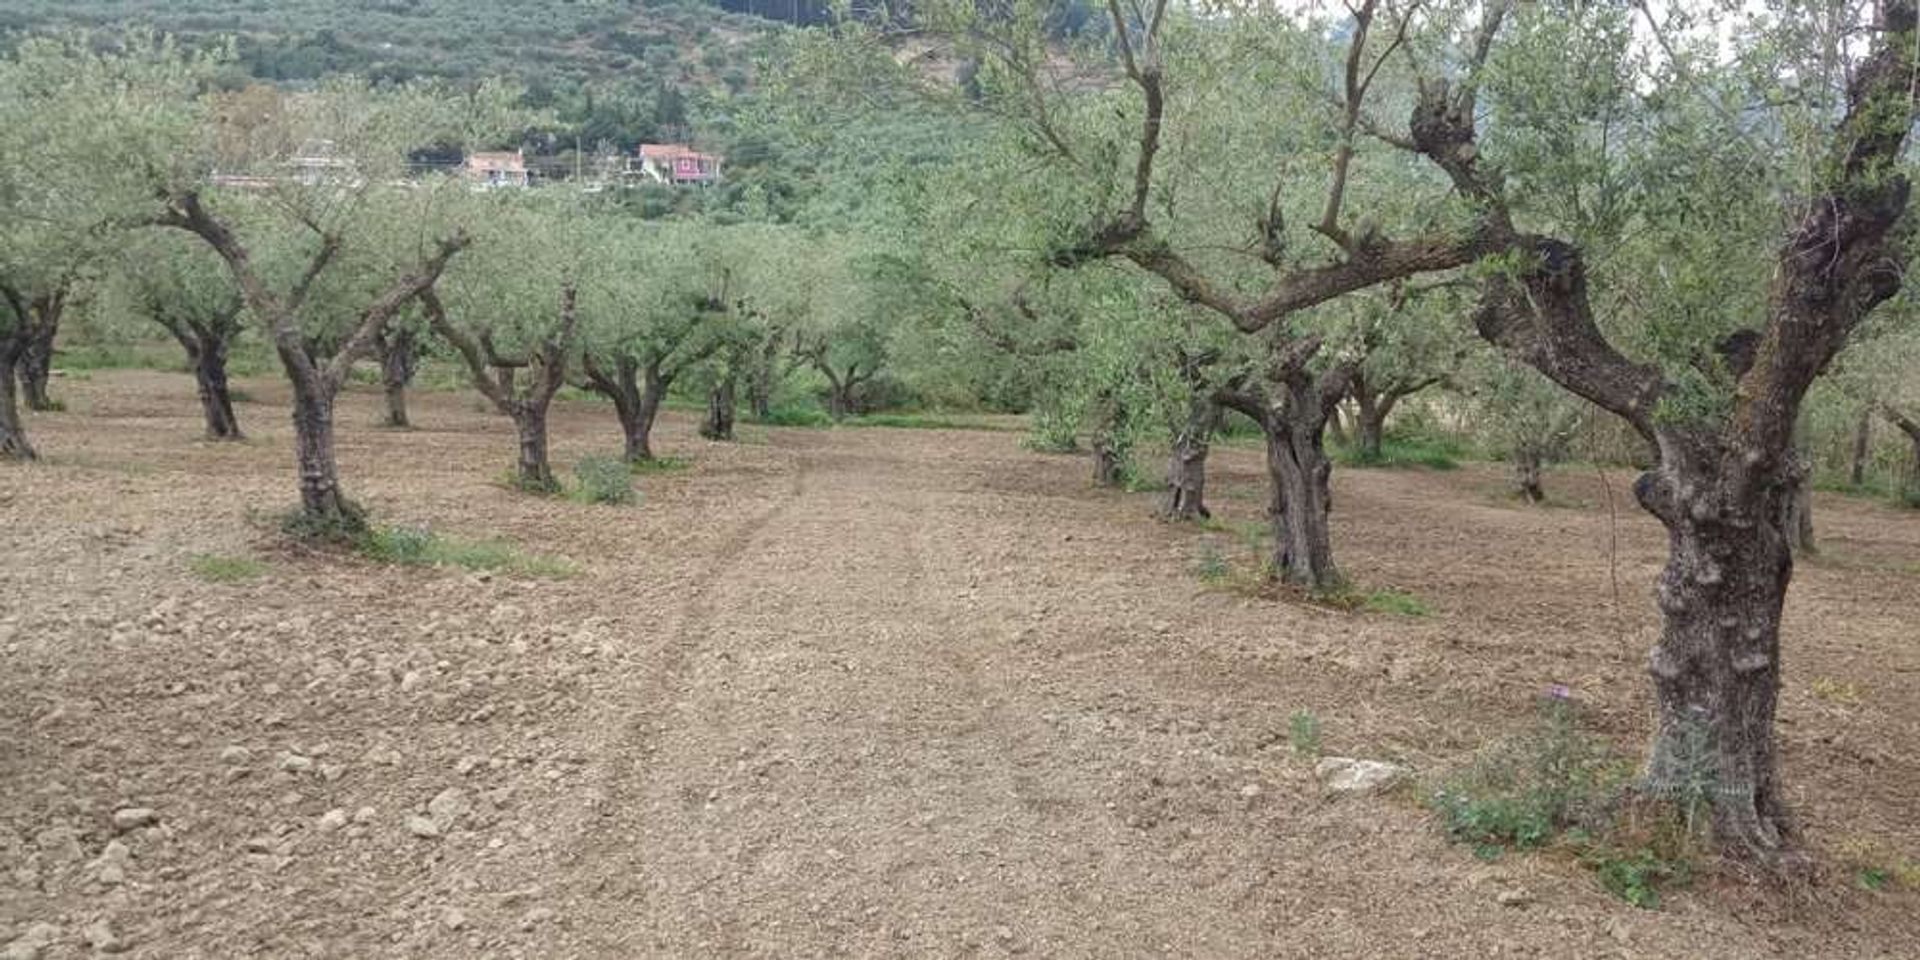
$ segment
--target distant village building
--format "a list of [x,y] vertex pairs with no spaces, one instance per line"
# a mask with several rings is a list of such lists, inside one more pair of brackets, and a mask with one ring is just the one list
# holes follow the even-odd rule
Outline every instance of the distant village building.
[[524,187],[531,184],[531,176],[523,151],[508,152],[478,152],[467,155],[461,171],[463,177],[470,182],[487,187]]
[[641,144],[629,170],[653,182],[676,184],[709,185],[718,182],[724,157],[699,152],[684,144]]

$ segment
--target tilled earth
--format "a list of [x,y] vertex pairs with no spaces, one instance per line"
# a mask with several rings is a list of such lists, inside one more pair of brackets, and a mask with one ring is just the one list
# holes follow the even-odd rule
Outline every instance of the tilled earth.
[[[1642,657],[1655,629],[1649,592],[1665,540],[1631,505],[1624,477],[1577,472],[1551,478],[1571,506],[1526,510],[1503,499],[1493,466],[1450,473],[1337,470],[1336,536],[1345,569],[1366,585],[1409,591],[1434,608],[1430,617],[1346,613],[1204,586],[1195,571],[1202,555],[1249,563],[1234,527],[1257,520],[1264,500],[1256,450],[1220,451],[1213,498],[1224,532],[1153,522],[1150,497],[1090,489],[1084,460],[1025,452],[1012,431],[744,430],[740,444],[708,444],[669,414],[659,442],[688,469],[639,477],[644,503],[619,509],[514,494],[498,481],[512,451],[511,428],[460,393],[416,396],[414,431],[376,430],[374,393],[352,392],[339,412],[345,482],[383,520],[469,540],[499,539],[577,567],[571,578],[391,566],[289,547],[272,530],[293,489],[284,388],[248,382],[244,445],[202,443],[188,377],[105,371],[56,385],[73,411],[30,419],[44,464],[0,468],[0,944],[4,957],[82,957],[103,946],[133,957],[1146,956],[1313,957],[1911,957],[1920,938],[1915,895],[1853,888],[1847,858],[1919,856],[1920,518],[1854,500],[1819,500],[1824,556],[1800,568],[1790,606],[1780,738],[1794,804],[1831,865],[1820,886],[1768,897],[1708,881],[1649,911],[1625,906],[1564,857],[1523,855],[1485,864],[1441,836],[1413,794],[1331,799],[1287,740],[1290,714],[1313,712],[1331,753],[1398,760],[1428,779],[1526,725],[1545,685],[1568,683],[1607,735],[1630,748],[1649,726]],[[610,410],[580,401],[555,410],[556,462],[618,447]],[[262,576],[217,583],[193,572],[205,555],[264,560]]]

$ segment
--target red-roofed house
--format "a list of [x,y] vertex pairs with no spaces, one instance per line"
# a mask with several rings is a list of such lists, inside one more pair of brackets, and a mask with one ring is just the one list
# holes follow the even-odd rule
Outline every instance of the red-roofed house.
[[719,181],[723,156],[698,152],[684,144],[642,144],[630,169],[656,182],[665,183],[707,185]]
[[508,152],[479,152],[468,154],[462,168],[462,176],[472,182],[486,186],[528,186],[530,182],[530,173],[522,151]]

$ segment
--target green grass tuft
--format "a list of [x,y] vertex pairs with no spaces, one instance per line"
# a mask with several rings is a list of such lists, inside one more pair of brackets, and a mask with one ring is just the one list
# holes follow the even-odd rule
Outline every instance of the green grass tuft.
[[189,565],[193,573],[203,579],[213,582],[238,582],[255,578],[268,573],[270,568],[266,563],[252,558],[205,554],[198,554],[190,558]]
[[630,473],[637,474],[651,474],[676,472],[688,469],[691,465],[691,461],[685,458],[675,457],[656,457],[649,459],[629,461],[627,465]]
[[1409,617],[1424,617],[1431,613],[1430,607],[1415,594],[1388,589],[1374,591],[1363,596],[1359,604],[1360,609],[1370,612],[1392,614]]
[[1290,742],[1295,752],[1307,756],[1320,756],[1323,748],[1322,731],[1320,722],[1310,711],[1298,710],[1290,716],[1288,733]]

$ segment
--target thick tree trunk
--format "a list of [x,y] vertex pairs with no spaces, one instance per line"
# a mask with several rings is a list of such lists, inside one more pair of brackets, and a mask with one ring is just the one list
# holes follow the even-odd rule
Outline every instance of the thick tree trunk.
[[1543,487],[1544,460],[1538,449],[1523,443],[1516,446],[1512,454],[1515,487],[1520,496],[1530,504],[1541,504],[1546,498]]
[[760,350],[749,354],[754,357],[753,368],[749,373],[747,393],[751,415],[755,420],[764,422],[771,417],[771,400],[782,341],[776,336],[769,336]]
[[1849,484],[1856,488],[1864,486],[1867,463],[1870,458],[1873,414],[1873,404],[1865,404],[1862,408],[1857,420],[1851,446],[1849,464]]
[[1218,427],[1221,416],[1221,406],[1210,396],[1195,398],[1190,408],[1187,420],[1173,438],[1170,451],[1167,481],[1169,490],[1161,514],[1169,520],[1195,520],[1211,517],[1210,511],[1205,505],[1206,468],[1212,435]]
[[1383,417],[1376,411],[1363,408],[1360,415],[1357,419],[1358,449],[1360,460],[1367,462],[1378,462],[1382,457]]
[[622,356],[611,369],[603,368],[589,358],[585,365],[585,372],[593,389],[608,397],[614,404],[624,439],[624,457],[629,464],[655,460],[651,444],[651,432],[661,404],[673,378],[662,374],[657,360],[643,367],[636,361]]
[[[1777,502],[1680,504],[1677,511],[1656,511],[1669,525],[1670,557],[1657,588],[1663,619],[1662,635],[1649,660],[1659,708],[1658,729],[1647,766],[1646,785],[1655,794],[1701,810],[1711,805],[1716,835],[1744,847],[1760,861],[1773,862],[1791,846],[1792,830],[1776,775],[1773,727],[1780,676],[1779,633],[1782,607],[1793,568],[1788,540],[1777,526],[1784,489],[1765,497]],[[1690,477],[1688,489],[1713,490],[1713,475]]]
[[227,344],[217,341],[192,351],[190,355],[206,426],[206,437],[211,440],[242,440],[243,436],[233,409],[226,367]]
[[519,453],[517,462],[516,483],[521,490],[548,494],[558,490],[559,486],[550,465],[548,448],[547,405],[529,402],[518,403],[511,415],[517,431]]
[[1093,480],[1096,485],[1104,487],[1121,487],[1125,484],[1127,465],[1127,454],[1124,434],[1127,428],[1127,410],[1111,392],[1102,390],[1096,397],[1094,403],[1094,422],[1090,431],[1089,443],[1093,459]]
[[842,421],[848,416],[855,412],[854,403],[850,395],[850,388],[842,386],[837,380],[830,384],[829,397],[829,415],[836,422]]
[[26,403],[30,411],[43,412],[55,410],[57,406],[50,396],[49,385],[54,344],[58,321],[57,317],[45,318],[24,337],[24,349],[18,363],[18,375]]
[[318,385],[304,387],[296,383],[293,393],[294,405],[292,416],[295,435],[303,519],[314,531],[339,536],[353,536],[365,531],[365,513],[346,498],[340,487],[334,443],[334,396]]
[[24,350],[23,338],[13,334],[0,336],[0,460],[22,461],[35,459],[37,454],[29,442],[20,417],[16,391],[17,368],[20,355]]
[[1355,430],[1357,437],[1359,459],[1363,462],[1376,462],[1380,459],[1384,421],[1390,407],[1390,402],[1384,402],[1380,393],[1369,388],[1362,377],[1355,376],[1351,392],[1356,404]]
[[732,441],[734,437],[735,403],[735,385],[732,377],[719,380],[709,391],[707,414],[699,433],[707,439],[717,441]]
[[1273,566],[1281,579],[1320,591],[1335,590],[1345,584],[1333,560],[1330,519],[1331,507],[1330,478],[1332,466],[1323,449],[1324,419],[1272,410],[1266,424],[1267,462],[1274,495],[1270,512],[1275,540]]
[[387,413],[384,425],[393,428],[407,428],[411,427],[406,400],[406,392],[418,368],[413,333],[403,330],[396,330],[382,341],[380,358]]

